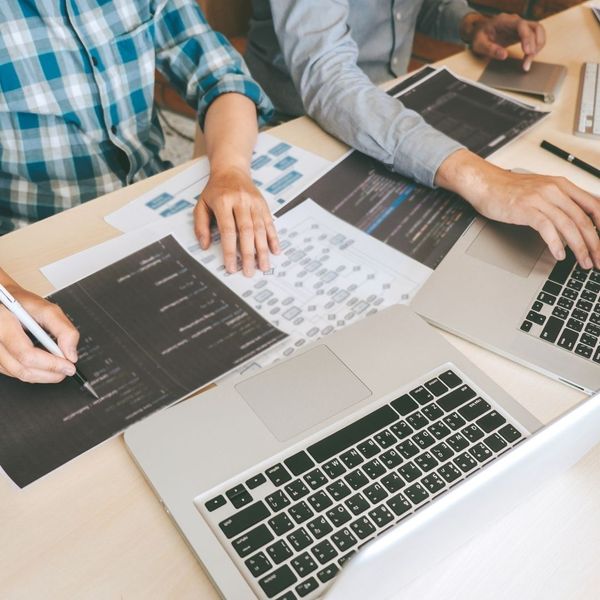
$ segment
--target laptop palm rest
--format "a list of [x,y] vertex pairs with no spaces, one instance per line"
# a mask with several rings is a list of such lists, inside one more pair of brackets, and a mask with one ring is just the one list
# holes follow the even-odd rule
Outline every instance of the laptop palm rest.
[[295,357],[239,383],[235,386],[236,390],[269,430],[280,442],[284,442],[313,427],[372,395],[371,391],[326,345],[320,345],[309,351]]
[[537,232],[529,227],[512,225],[488,221],[466,250],[467,254],[526,279],[530,274],[545,248],[545,244]]

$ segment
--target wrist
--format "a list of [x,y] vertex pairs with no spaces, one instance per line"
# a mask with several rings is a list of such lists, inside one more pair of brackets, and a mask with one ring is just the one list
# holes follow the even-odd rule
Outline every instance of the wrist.
[[468,45],[472,42],[476,31],[480,26],[488,20],[488,17],[474,11],[466,14],[460,23],[459,32],[460,37],[463,42]]
[[474,199],[485,195],[490,179],[498,168],[469,150],[460,149],[450,155],[439,167],[435,179],[435,184],[458,194],[470,202]]

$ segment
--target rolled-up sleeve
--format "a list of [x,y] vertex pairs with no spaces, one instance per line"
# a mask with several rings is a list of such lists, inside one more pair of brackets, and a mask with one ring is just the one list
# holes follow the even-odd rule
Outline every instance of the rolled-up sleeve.
[[200,126],[203,127],[206,113],[212,102],[222,94],[231,93],[242,94],[254,102],[257,108],[260,125],[268,122],[272,116],[272,104],[262,89],[252,78],[243,60],[222,34],[213,30],[207,23],[195,0],[166,0],[157,9],[154,22],[156,46],[156,67],[171,83],[189,105],[197,109]]
[[463,146],[428,125],[421,116],[375,86],[357,64],[359,52],[348,27],[348,0],[276,0],[271,3],[274,26],[283,55],[307,113],[325,129],[351,146],[377,159],[396,171],[430,187],[434,185],[435,175],[441,163],[452,153]]
[[425,0],[419,13],[419,17],[417,21],[417,30],[421,32],[441,40],[456,42],[461,42],[460,35],[460,26],[463,19],[468,13],[475,12],[468,4],[466,0]]

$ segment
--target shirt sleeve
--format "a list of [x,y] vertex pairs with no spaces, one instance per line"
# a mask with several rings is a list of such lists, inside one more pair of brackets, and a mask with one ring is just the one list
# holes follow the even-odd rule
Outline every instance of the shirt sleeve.
[[243,60],[223,35],[213,30],[207,23],[195,0],[166,0],[159,5],[155,14],[156,67],[171,83],[189,105],[197,109],[200,126],[203,127],[207,110],[215,99],[224,93],[238,93],[250,98],[256,105],[260,124],[264,124],[271,119],[273,111],[272,104],[262,89],[252,78]]
[[436,172],[442,162],[462,145],[427,124],[418,113],[406,108],[403,104],[375,86],[357,64],[359,51],[348,28],[348,0],[276,0],[271,3],[274,26],[284,58],[307,113],[329,132],[353,147],[377,159],[396,171],[429,186],[433,186]]
[[429,35],[437,39],[455,42],[463,42],[460,38],[460,25],[465,15],[476,11],[469,6],[466,0],[425,0],[421,8],[417,22],[417,30],[422,33]]

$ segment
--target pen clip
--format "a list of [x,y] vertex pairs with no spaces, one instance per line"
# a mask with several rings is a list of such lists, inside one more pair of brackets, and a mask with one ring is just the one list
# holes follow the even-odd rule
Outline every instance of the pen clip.
[[6,301],[7,302],[12,304],[16,302],[15,298],[8,292],[5,287],[0,284],[0,295],[3,296]]

